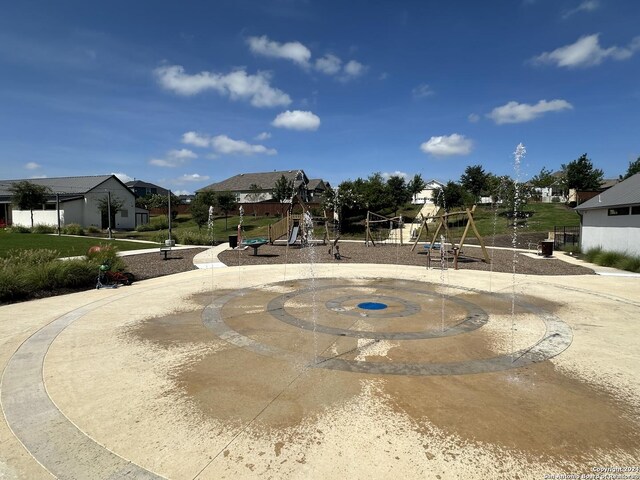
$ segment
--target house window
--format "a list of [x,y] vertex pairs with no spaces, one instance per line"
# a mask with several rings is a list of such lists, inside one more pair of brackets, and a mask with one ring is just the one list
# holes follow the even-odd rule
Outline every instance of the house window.
[[631,214],[634,215],[640,215],[640,205],[636,205],[631,207]]
[[628,207],[615,207],[617,208],[612,208],[608,209],[608,216],[628,215],[629,213],[630,208]]
[[121,218],[128,218],[128,211],[127,209],[123,209],[119,212],[121,216]]

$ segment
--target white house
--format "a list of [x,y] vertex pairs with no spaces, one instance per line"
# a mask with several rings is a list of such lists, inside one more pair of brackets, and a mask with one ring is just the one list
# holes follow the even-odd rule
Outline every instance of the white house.
[[[144,223],[144,216],[140,209],[136,210],[134,193],[114,175],[26,179],[31,183],[48,187],[47,200],[41,209],[33,211],[33,225],[49,225],[57,227],[59,217],[61,226],[72,224],[78,224],[85,228],[91,226],[104,229],[108,227],[108,220],[107,215],[102,213],[99,207],[100,201],[106,201],[110,194],[112,202],[116,200],[123,203],[122,207],[115,215],[115,225],[111,224],[113,229],[132,229],[136,227],[136,219]],[[11,225],[31,226],[31,212],[18,210],[16,206],[11,205],[11,185],[23,180],[0,180],[0,223]]]
[[599,247],[606,251],[615,251],[632,255],[640,256],[640,172],[606,190],[575,208],[581,216],[581,251]]
[[434,179],[430,180],[432,181],[427,182],[425,187],[422,191],[415,195],[412,201],[413,204],[418,204],[433,203],[433,192],[437,189],[441,189],[446,185]]

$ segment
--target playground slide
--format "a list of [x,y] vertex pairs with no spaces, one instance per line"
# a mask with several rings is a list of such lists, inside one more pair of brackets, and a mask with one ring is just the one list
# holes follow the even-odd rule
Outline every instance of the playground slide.
[[299,226],[294,226],[291,232],[291,235],[288,241],[288,245],[292,245],[296,241],[298,234],[299,230]]

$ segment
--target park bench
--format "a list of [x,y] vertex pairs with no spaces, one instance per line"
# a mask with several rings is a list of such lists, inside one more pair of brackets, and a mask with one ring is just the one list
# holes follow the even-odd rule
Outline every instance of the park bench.
[[168,246],[164,246],[160,248],[160,252],[164,255],[164,260],[167,260],[168,258],[168,254],[171,252],[172,248],[173,247]]

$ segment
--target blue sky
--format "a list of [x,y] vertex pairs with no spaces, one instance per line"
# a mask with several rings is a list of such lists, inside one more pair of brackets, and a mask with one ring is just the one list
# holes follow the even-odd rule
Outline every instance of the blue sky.
[[545,167],[554,170],[585,153],[609,177],[618,177],[640,154],[640,1],[630,0],[360,1],[307,0],[159,1],[5,1],[0,22],[0,178],[49,177],[116,173],[124,179],[141,179],[185,193],[239,173],[302,168],[312,178],[324,178],[336,186],[340,181],[380,173],[421,174],[424,179],[457,180],[467,165],[482,164],[487,172],[514,175],[513,151],[520,141],[528,148],[519,176],[526,179]]

